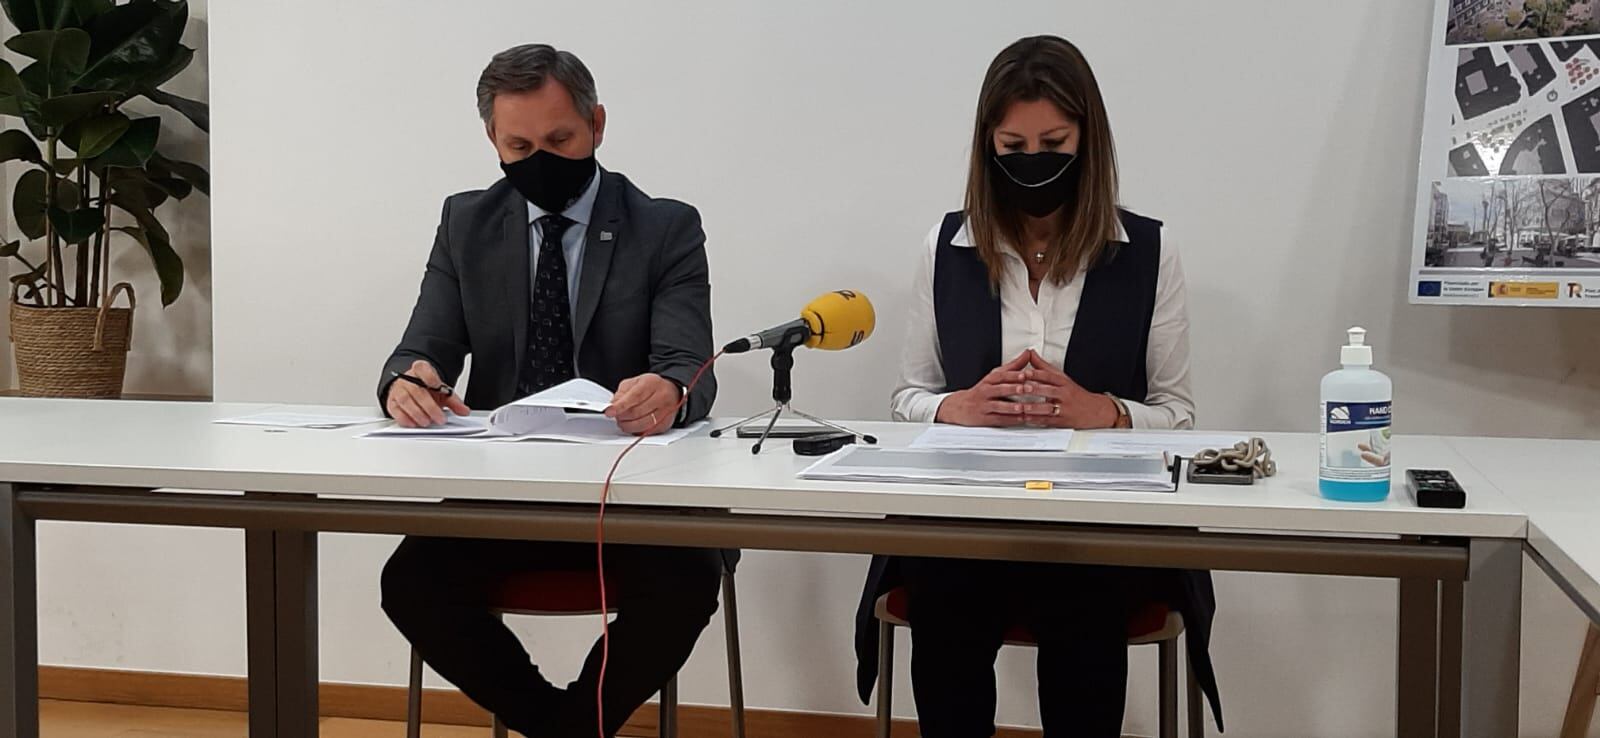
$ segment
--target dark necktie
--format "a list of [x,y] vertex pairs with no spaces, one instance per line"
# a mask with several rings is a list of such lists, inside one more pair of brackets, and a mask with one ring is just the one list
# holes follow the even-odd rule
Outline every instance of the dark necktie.
[[539,392],[574,378],[574,358],[575,354],[569,294],[568,268],[562,241],[563,234],[575,223],[560,215],[546,215],[535,221],[542,233],[529,308],[529,326],[527,336],[526,359],[519,386],[519,395],[526,396]]

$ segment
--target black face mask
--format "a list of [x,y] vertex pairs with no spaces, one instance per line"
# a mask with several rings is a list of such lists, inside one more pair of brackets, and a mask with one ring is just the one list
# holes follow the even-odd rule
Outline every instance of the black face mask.
[[516,162],[501,163],[502,171],[515,189],[534,205],[549,213],[561,213],[583,192],[596,172],[596,160],[593,154],[582,159],[570,159],[542,149]]
[[1076,195],[1079,169],[1071,168],[1076,156],[1070,153],[1056,152],[1019,153],[992,156],[991,161],[996,168],[999,193],[1003,201],[1034,217],[1044,217],[1056,211]]

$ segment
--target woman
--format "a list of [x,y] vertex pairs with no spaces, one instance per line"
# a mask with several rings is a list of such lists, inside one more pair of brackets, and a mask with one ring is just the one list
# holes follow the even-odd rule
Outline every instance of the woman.
[[[1056,36],[1022,38],[997,55],[980,90],[964,210],[947,215],[929,234],[914,287],[909,336],[892,405],[897,420],[980,426],[1177,429],[1193,426],[1184,284],[1176,252],[1161,223],[1118,208],[1116,159],[1106,111],[1093,73],[1078,48]],[[1134,608],[1154,602],[1167,602],[1184,614],[1196,673],[1216,708],[1214,681],[1205,649],[1213,603],[1209,577],[1203,573],[1090,566],[900,558],[875,560],[858,618],[859,687],[870,695],[876,661],[872,605],[878,596],[904,583],[910,595],[913,689],[924,738],[979,738],[994,734],[995,658],[1007,627],[1025,625],[1038,642],[1039,700],[1046,736],[1118,736],[1125,707],[1127,623]]]

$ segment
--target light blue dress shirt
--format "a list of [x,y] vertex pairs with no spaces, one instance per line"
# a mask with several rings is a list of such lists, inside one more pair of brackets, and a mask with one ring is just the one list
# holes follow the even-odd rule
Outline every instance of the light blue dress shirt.
[[[585,191],[560,214],[574,222],[563,234],[561,246],[566,260],[568,280],[569,304],[575,316],[588,226],[591,221],[600,181],[600,172],[598,166]],[[528,201],[527,205],[530,252],[530,300],[537,281],[537,267],[542,246],[542,233],[536,221],[550,213]]]

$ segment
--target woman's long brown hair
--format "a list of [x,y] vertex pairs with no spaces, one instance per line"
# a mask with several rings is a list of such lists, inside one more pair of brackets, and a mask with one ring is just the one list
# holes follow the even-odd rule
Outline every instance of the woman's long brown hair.
[[1080,138],[1076,161],[1071,165],[1080,169],[1077,197],[1051,216],[1057,219],[1054,241],[1047,246],[1048,278],[1059,285],[1070,281],[1081,267],[1096,265],[1117,233],[1118,181],[1115,151],[1107,114],[1096,79],[1086,59],[1074,45],[1060,37],[1045,35],[1020,39],[1001,51],[988,68],[978,101],[965,200],[966,224],[994,285],[999,285],[1006,244],[1018,249],[1024,240],[1024,213],[998,200],[994,169],[989,160],[996,155],[992,145],[994,131],[1012,102],[1049,100],[1080,125]]

